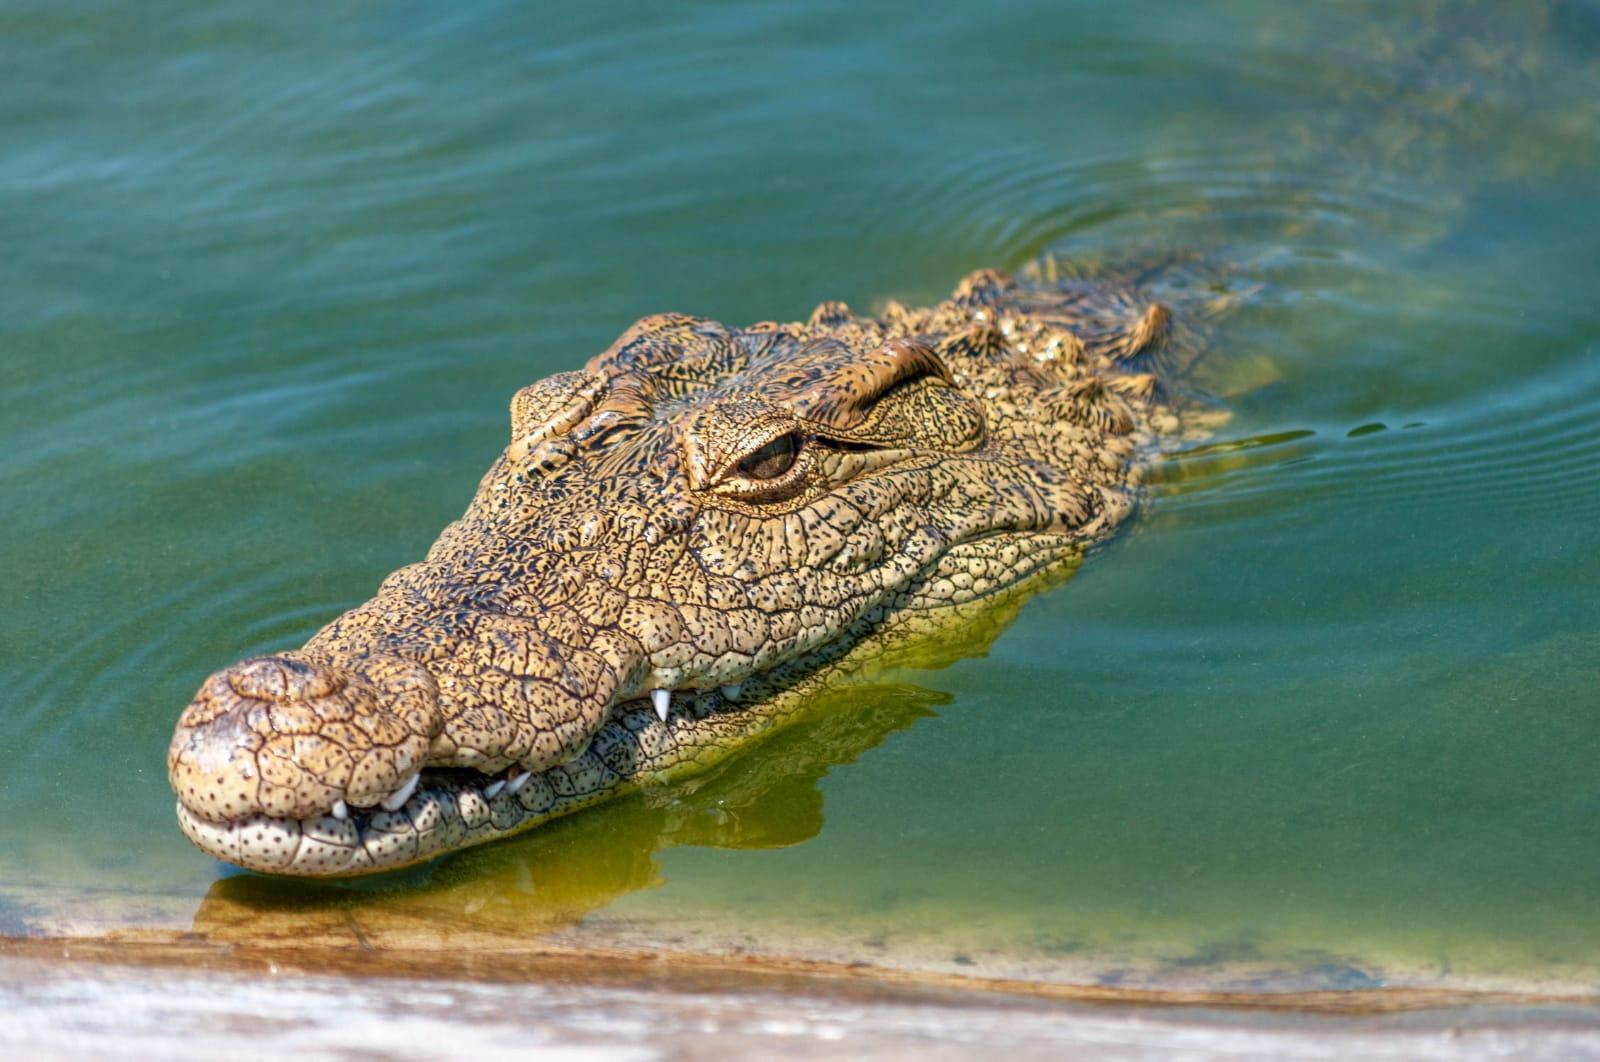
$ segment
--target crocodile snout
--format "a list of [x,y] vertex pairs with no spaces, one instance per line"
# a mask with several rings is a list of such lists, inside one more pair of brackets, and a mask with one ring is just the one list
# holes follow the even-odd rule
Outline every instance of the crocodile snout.
[[325,813],[330,807],[379,805],[414,784],[431,742],[443,725],[434,677],[419,664],[387,656],[364,660],[361,674],[334,668],[290,654],[248,659],[210,676],[182,714],[168,752],[169,777],[182,802],[194,813],[219,822],[254,813],[297,819]]

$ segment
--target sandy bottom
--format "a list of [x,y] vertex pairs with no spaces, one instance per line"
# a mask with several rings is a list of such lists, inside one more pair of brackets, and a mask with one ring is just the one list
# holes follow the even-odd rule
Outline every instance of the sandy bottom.
[[766,918],[752,923],[703,910],[663,911],[660,905],[598,908],[586,892],[564,904],[559,890],[538,891],[536,904],[503,882],[464,875],[457,882],[363,892],[241,874],[211,882],[204,895],[0,886],[0,938],[138,942],[181,940],[213,947],[275,953],[280,949],[317,948],[332,956],[350,951],[405,955],[419,972],[451,969],[458,956],[473,955],[492,965],[540,955],[673,955],[687,962],[768,962],[787,968],[869,970],[882,977],[950,979],[962,984],[1014,984],[1032,992],[1129,991],[1223,999],[1305,997],[1321,993],[1344,999],[1404,990],[1441,998],[1550,1000],[1600,1006],[1600,991],[1592,970],[1489,963],[1470,968],[1394,955],[1206,949],[1192,940],[1117,950],[1028,940],[1024,926],[943,925],[928,919],[908,929],[887,921]]

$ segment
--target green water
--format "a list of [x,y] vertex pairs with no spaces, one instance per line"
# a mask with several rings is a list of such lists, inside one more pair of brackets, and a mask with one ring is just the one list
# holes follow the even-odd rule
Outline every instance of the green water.
[[1190,4],[757,5],[105,5],[55,0],[0,9],[0,564],[0,931],[75,924],[83,897],[176,897],[147,918],[185,921],[207,891],[296,915],[330,894],[235,876],[188,846],[175,826],[162,760],[174,717],[206,673],[244,655],[293,646],[427,548],[506,440],[506,399],[531,379],[581,363],[640,315],[674,308],[738,322],[804,316],[819,299],[931,301],[977,266],[1017,267],[1044,250],[1087,260],[1171,248],[1199,251],[1251,292],[1224,325],[1212,366],[1233,418],[1216,441],[1161,465],[1144,519],[1068,583],[1033,600],[984,657],[903,675],[855,703],[859,726],[803,730],[747,755],[704,786],[619,802],[518,840],[340,895],[370,905],[500,912],[520,924],[709,940],[1053,975],[1052,961],[1109,981],[1211,968],[1298,984],[1504,975],[1581,982],[1600,976],[1600,648],[1600,10],[1579,3]]

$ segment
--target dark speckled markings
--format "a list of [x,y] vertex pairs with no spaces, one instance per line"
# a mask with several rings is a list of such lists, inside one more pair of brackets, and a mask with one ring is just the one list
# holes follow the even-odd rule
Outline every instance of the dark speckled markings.
[[511,400],[511,444],[485,475],[466,514],[446,529],[424,560],[391,574],[373,599],[336,619],[298,650],[242,662],[209,678],[180,718],[167,759],[183,831],[208,853],[249,868],[286,874],[350,874],[399,867],[523,829],[641,785],[703,769],[796,716],[815,691],[849,677],[887,638],[969,616],[1076,559],[1132,511],[1141,456],[1184,430],[1185,413],[1168,386],[1200,348],[1196,319],[1211,308],[1188,265],[1170,263],[1136,272],[1070,277],[1046,262],[1024,282],[990,270],[966,277],[949,300],[926,310],[891,303],[875,318],[826,302],[806,322],[734,328],[676,313],[644,318],[583,368],[531,384]]

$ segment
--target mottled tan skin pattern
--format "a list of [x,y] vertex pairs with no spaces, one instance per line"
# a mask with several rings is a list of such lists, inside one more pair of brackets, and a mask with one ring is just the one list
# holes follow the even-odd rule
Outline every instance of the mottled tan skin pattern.
[[[1170,269],[1091,280],[973,273],[947,301],[924,311],[891,304],[874,319],[825,303],[805,322],[736,328],[679,314],[644,318],[586,366],[524,387],[511,402],[511,444],[487,472],[467,513],[446,529],[425,560],[392,573],[372,600],[340,616],[297,651],[242,662],[209,678],[180,718],[167,759],[184,831],[210,853],[254,869],[297,874],[352,874],[403,865],[518,830],[647,782],[701,769],[794,716],[814,690],[845,677],[893,632],[970,617],[1081,555],[1131,511],[1139,456],[1180,425],[1158,375],[1195,348],[1181,295],[1163,294]],[[376,805],[426,768],[416,792],[392,811]],[[673,691],[665,722],[652,710],[651,690]]]

